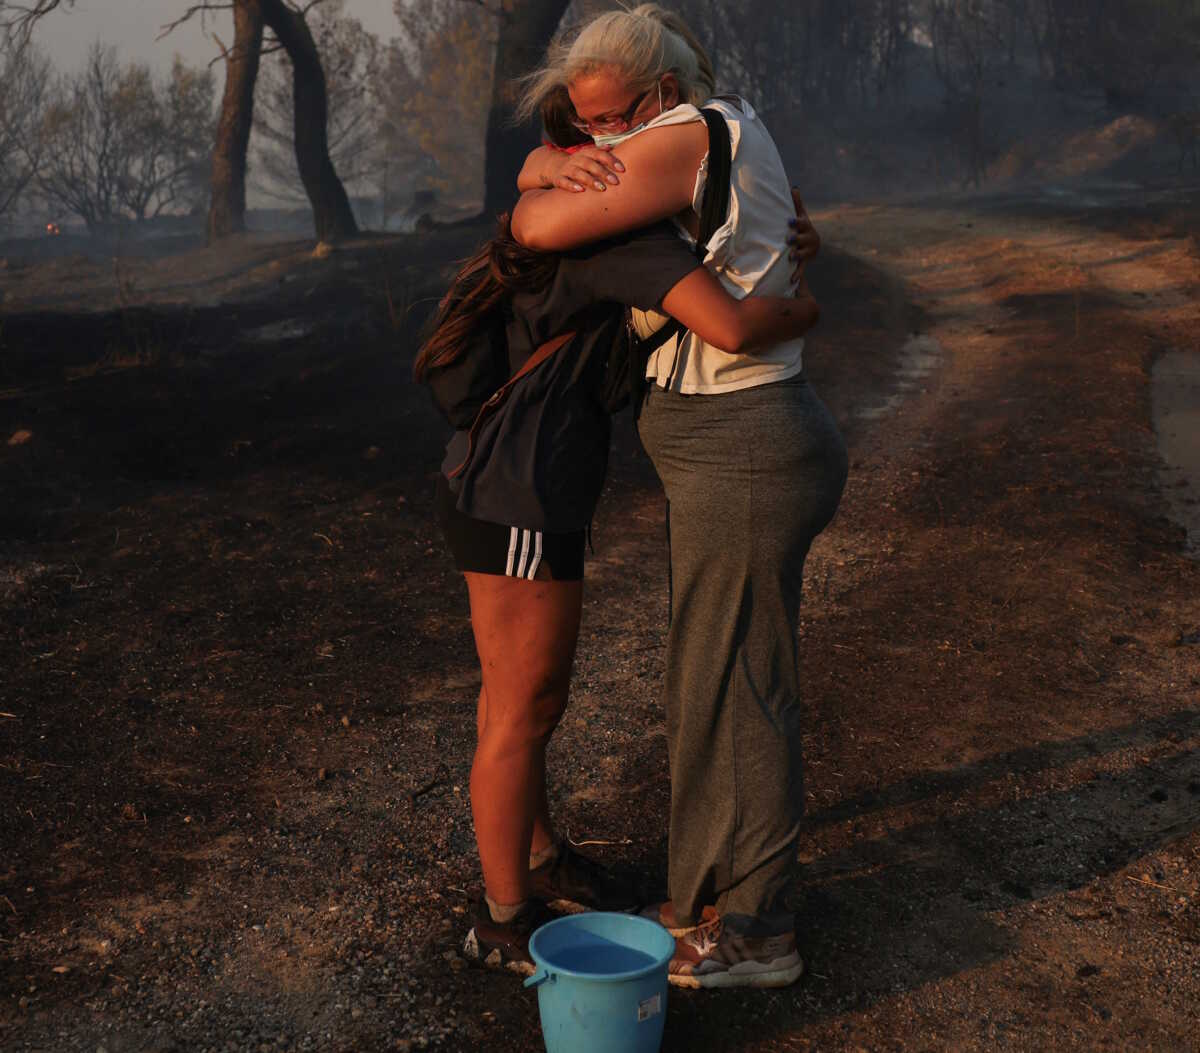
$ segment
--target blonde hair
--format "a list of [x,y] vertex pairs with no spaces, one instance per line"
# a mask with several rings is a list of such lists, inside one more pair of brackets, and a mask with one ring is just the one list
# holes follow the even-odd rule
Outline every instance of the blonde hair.
[[712,60],[682,17],[654,3],[644,3],[630,10],[616,10],[597,15],[573,33],[556,39],[550,46],[545,63],[522,80],[516,118],[529,120],[549,94],[582,76],[603,68],[615,68],[635,91],[650,87],[668,72],[678,80],[681,101],[699,106],[715,93],[715,81]]

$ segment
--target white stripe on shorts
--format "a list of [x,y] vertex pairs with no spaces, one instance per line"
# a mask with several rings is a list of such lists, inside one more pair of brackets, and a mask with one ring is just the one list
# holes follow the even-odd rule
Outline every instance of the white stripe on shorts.
[[535,531],[535,545],[533,558],[525,578],[529,580],[534,580],[542,558],[543,535],[541,531]]
[[530,542],[530,531],[522,530],[522,545],[518,564],[515,576],[524,578],[526,570],[526,562],[529,554]]
[[508,576],[513,576],[514,568],[514,559],[517,547],[518,531],[517,527],[510,527],[510,542],[507,559],[507,564],[505,574]]

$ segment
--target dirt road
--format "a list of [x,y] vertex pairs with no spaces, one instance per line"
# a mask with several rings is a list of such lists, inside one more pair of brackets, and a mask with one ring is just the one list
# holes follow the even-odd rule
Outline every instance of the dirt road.
[[[664,1050],[1200,1050],[1200,564],[1187,557],[1179,494],[1168,494],[1152,428],[1149,377],[1156,355],[1199,348],[1200,270],[1197,205],[1081,207],[993,201],[838,208],[817,215],[828,245],[812,277],[826,315],[807,357],[810,378],[845,428],[852,473],[840,515],[811,555],[802,645],[807,686],[809,827],[796,910],[807,977],[783,993],[671,994]],[[26,391],[10,377],[0,407],[0,438],[26,429],[29,440],[0,449],[0,669],[0,1049],[94,1050],[538,1050],[536,1002],[512,980],[469,968],[455,954],[476,875],[466,792],[477,684],[462,588],[441,550],[429,508],[441,432],[395,351],[301,346],[285,354],[253,353],[104,373]],[[564,830],[602,856],[664,871],[667,774],[656,683],[666,625],[661,496],[628,428],[622,428],[596,540],[574,697],[553,751],[553,793]]]

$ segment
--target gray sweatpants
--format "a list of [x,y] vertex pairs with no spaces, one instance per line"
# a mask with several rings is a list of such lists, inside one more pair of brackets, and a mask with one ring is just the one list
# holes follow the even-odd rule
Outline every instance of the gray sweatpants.
[[669,893],[680,920],[698,920],[703,905],[714,905],[728,920],[780,932],[792,925],[782,899],[795,872],[804,797],[800,746],[804,712],[797,658],[797,628],[804,562],[814,537],[833,519],[847,475],[846,448],[829,413],[801,376],[790,380],[717,395],[683,395],[652,386],[642,409],[638,431],[667,493],[670,547],[671,611],[664,684],[671,783]]

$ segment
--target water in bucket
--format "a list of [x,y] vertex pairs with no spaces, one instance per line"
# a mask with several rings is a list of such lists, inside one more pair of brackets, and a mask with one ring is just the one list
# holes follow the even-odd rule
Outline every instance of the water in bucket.
[[636,916],[599,912],[562,917],[539,928],[531,937],[529,947],[538,971],[524,983],[537,987],[543,1035],[547,1053],[657,1053],[662,1039],[667,997],[667,967],[674,950],[674,939],[658,924]]

